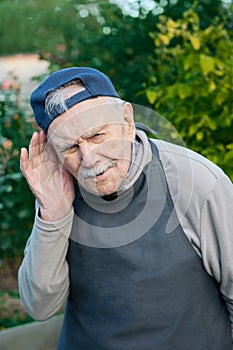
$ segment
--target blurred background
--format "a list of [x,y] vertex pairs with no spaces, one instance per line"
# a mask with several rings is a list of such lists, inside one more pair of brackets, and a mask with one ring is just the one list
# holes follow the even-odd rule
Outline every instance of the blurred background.
[[[233,6],[231,0],[156,0],[111,0],[101,1],[51,0],[47,2],[40,0],[0,0],[0,181],[0,330],[9,327],[31,321],[30,317],[23,311],[19,299],[17,285],[17,270],[22,258],[24,246],[32,228],[34,213],[34,200],[27,185],[20,172],[19,165],[20,148],[28,145],[32,133],[36,128],[29,104],[29,97],[32,90],[45,76],[60,68],[75,66],[90,66],[101,70],[110,77],[122,98],[131,102],[148,108],[157,112],[138,115],[137,119],[158,131],[163,130],[170,124],[176,129],[186,146],[202,154],[220,166],[233,181]],[[162,115],[168,123],[162,128],[156,114]],[[167,131],[170,140],[176,142],[176,136],[173,129]],[[164,134],[159,132],[160,139],[167,138]]]

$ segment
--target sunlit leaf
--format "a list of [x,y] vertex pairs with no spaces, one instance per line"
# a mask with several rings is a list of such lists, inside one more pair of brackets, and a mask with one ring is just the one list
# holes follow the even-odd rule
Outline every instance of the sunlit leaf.
[[211,81],[209,84],[209,91],[211,92],[215,90],[216,90],[216,85],[214,81]]
[[147,89],[146,91],[146,95],[150,104],[154,104],[155,101],[157,96],[156,92],[153,90],[151,90]]
[[167,24],[168,27],[176,28],[180,25],[172,19],[170,19],[172,18],[168,19]]
[[200,65],[202,70],[205,75],[208,75],[209,73],[214,71],[215,69],[215,61],[213,57],[204,55],[202,55],[204,54],[200,55]]
[[170,39],[168,35],[162,34],[159,35],[159,36],[164,45],[168,45],[170,43]]
[[226,100],[227,96],[228,95],[223,92],[221,90],[217,95],[217,96],[216,100],[217,104],[222,105],[222,103]]
[[233,160],[233,150],[231,150],[227,152],[224,157],[224,163],[232,162]]
[[199,142],[200,141],[203,139],[204,135],[203,131],[198,131],[196,134],[196,138]]
[[200,48],[200,41],[198,37],[193,35],[190,35],[189,38],[193,47],[195,50],[199,50]]
[[193,136],[197,131],[199,127],[197,124],[193,124],[189,127],[188,134],[189,136]]
[[184,69],[187,70],[191,67],[192,67],[193,63],[193,55],[187,55],[189,56],[184,56]]
[[179,84],[178,87],[178,92],[181,99],[184,99],[190,96],[191,95],[191,91],[190,86],[189,86],[186,84]]

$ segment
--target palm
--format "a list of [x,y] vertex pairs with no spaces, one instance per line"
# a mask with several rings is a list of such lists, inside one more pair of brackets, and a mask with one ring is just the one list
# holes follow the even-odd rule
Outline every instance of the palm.
[[40,207],[53,217],[58,216],[56,219],[61,216],[67,214],[68,210],[71,208],[74,197],[73,179],[71,175],[60,165],[52,146],[47,143],[45,134],[42,131],[40,134],[36,133],[33,134],[29,147],[29,152],[24,148],[21,152],[21,170],[27,181],[32,191],[39,202]]

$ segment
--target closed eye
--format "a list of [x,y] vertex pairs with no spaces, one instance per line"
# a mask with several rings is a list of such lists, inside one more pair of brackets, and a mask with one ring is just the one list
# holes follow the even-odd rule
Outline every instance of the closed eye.
[[[85,140],[89,142],[92,142],[97,143],[101,142],[104,136],[104,133],[95,133],[95,134],[84,137],[84,141]],[[67,152],[67,151],[79,148],[79,144],[77,143],[73,143],[75,144],[67,144],[63,146],[60,147],[60,152],[63,153]]]
[[97,133],[93,135],[91,135],[91,136],[87,138],[87,140],[93,142],[91,141],[96,142],[101,142],[101,141],[103,138],[104,134],[102,133]]
[[60,152],[63,153],[75,148],[77,148],[80,146],[77,144],[68,144],[60,148]]
[[98,133],[94,134],[91,138],[97,138],[103,135],[104,134]]

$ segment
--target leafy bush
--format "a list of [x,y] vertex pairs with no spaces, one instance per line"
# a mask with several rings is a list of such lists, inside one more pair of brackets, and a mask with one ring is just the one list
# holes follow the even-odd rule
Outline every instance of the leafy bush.
[[29,234],[31,229],[34,210],[33,205],[33,197],[20,171],[19,162],[20,151],[21,147],[27,146],[34,126],[30,114],[20,100],[19,87],[17,82],[12,84],[5,82],[0,87],[0,218],[0,261],[7,260],[13,260],[22,255],[26,239]]
[[232,102],[233,90],[233,42],[230,38],[229,32],[224,28],[224,22],[214,19],[207,28],[201,30],[199,17],[193,7],[183,14],[183,18],[175,21],[168,17],[162,15],[156,30],[150,35],[154,43],[155,49],[153,61],[150,67],[150,76],[146,90],[147,98],[157,111],[166,117],[179,132],[186,145],[196,151],[201,153],[217,164],[233,179],[233,144],[232,140],[233,120],[233,106]]

